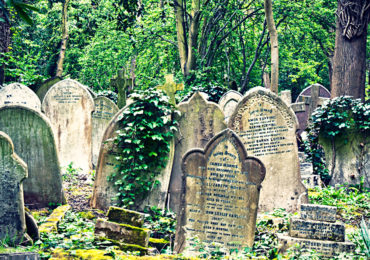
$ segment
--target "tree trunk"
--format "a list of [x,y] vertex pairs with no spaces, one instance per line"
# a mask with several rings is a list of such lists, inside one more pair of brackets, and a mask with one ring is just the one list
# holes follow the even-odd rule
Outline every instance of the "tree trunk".
[[57,67],[56,76],[61,77],[62,77],[63,71],[63,66],[67,44],[68,39],[69,35],[68,28],[68,7],[70,0],[65,0],[63,1],[62,10],[62,34],[61,47],[59,57],[57,63]]
[[[9,51],[9,48],[11,37],[10,25],[5,16],[4,10],[0,9],[0,18],[5,22],[0,21],[0,55],[2,56]],[[5,80],[5,64],[4,62],[0,62],[0,85],[3,85]],[[4,4],[4,0],[1,0],[3,4]],[[2,59],[6,57],[0,57]]]
[[196,68],[196,58],[195,53],[197,49],[198,34],[199,30],[200,10],[200,0],[193,0],[192,2],[191,21],[189,33],[188,38],[189,36],[188,53],[188,60],[186,66],[185,75],[189,75],[190,71]]
[[337,19],[336,38],[333,62],[333,70],[331,90],[331,96],[332,98],[345,95],[355,98],[359,98],[364,102],[365,94],[366,70],[366,50],[367,28],[369,20],[370,8],[369,0],[356,0],[352,1],[344,0],[338,0]]
[[184,0],[174,0],[174,7],[176,20],[177,38],[179,54],[180,58],[180,63],[182,72],[186,77],[186,66],[188,53],[186,52],[188,51],[186,37],[185,25],[184,16]]
[[270,35],[271,47],[271,91],[277,94],[278,92],[279,67],[279,59],[278,38],[277,31],[273,17],[272,6],[272,0],[265,0],[264,3],[266,19],[268,30]]

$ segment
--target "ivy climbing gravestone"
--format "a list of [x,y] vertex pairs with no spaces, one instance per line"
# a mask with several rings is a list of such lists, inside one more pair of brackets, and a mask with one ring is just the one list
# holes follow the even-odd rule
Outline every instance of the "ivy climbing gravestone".
[[13,142],[16,154],[20,156],[27,164],[28,168],[28,177],[23,183],[25,204],[31,208],[40,208],[63,203],[65,201],[63,193],[62,180],[58,156],[54,137],[50,122],[46,116],[40,112],[25,107],[17,106],[6,106],[0,108],[0,130],[8,134]]
[[0,88],[0,106],[9,105],[18,105],[27,107],[40,111],[41,109],[41,103],[39,98],[38,97],[31,89],[24,85],[19,83],[14,83],[1,87]]
[[256,158],[248,157],[241,139],[230,129],[226,129],[211,139],[204,149],[192,149],[184,155],[182,163],[184,177],[181,208],[178,218],[175,245],[175,251],[191,255],[191,248],[192,242],[188,239],[197,236],[200,241],[212,247],[213,242],[220,243],[222,248],[241,250],[245,247],[253,247],[260,188],[265,175],[265,169],[262,163]]
[[219,132],[225,129],[226,125],[224,122],[224,115],[220,107],[215,103],[206,101],[200,92],[196,92],[187,102],[182,102],[178,105],[178,109],[181,113],[181,117],[178,119],[179,129],[176,134],[175,139],[175,149],[174,162],[171,175],[169,190],[169,206],[173,211],[178,212],[182,190],[182,174],[181,163],[183,155],[189,150],[193,148],[204,148],[207,142]]
[[25,218],[23,195],[22,182],[27,176],[27,166],[14,152],[13,144],[9,136],[2,132],[0,132],[0,209],[0,241],[6,241],[6,239],[14,239],[16,243],[20,242],[26,229]]
[[266,167],[266,177],[261,191],[260,208],[263,211],[272,211],[276,208],[284,208],[289,211],[296,211],[299,197],[304,204],[307,200],[306,189],[302,183],[299,168],[298,150],[296,138],[296,131],[298,123],[293,111],[277,95],[266,89],[261,87],[256,87],[247,92],[238,105],[234,113],[230,118],[229,123],[229,127],[240,135],[246,148],[248,155],[258,157]]
[[233,90],[229,90],[231,91],[226,92],[220,99],[218,103],[224,113],[225,117],[225,122],[227,123],[230,116],[231,116],[235,109],[242,96],[243,95],[238,92]]
[[56,137],[56,141],[60,158],[60,162],[62,167],[69,165],[72,161],[74,168],[80,168],[85,172],[92,169],[92,118],[91,114],[94,109],[94,102],[92,97],[86,87],[74,80],[67,79],[59,82],[49,89],[44,98],[42,105],[42,110],[50,120]]
[[96,166],[98,158],[100,147],[102,143],[102,138],[106,128],[108,124],[112,118],[119,110],[116,104],[105,96],[100,96],[95,98],[94,99],[95,108],[92,114],[92,153],[93,166],[94,165]]

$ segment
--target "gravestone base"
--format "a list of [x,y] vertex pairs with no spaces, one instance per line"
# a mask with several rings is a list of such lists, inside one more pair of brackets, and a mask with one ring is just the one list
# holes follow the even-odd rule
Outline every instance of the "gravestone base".
[[342,252],[352,252],[356,249],[354,243],[350,242],[340,242],[320,240],[310,239],[299,238],[291,237],[286,234],[277,234],[279,243],[279,250],[284,253],[288,248],[298,243],[302,248],[316,251],[327,257],[332,257],[341,253]]
[[303,219],[313,220],[320,221],[331,222],[335,222],[336,220],[337,208],[332,206],[321,205],[309,204],[302,204],[301,207],[300,218]]
[[18,253],[8,253],[0,254],[0,260],[36,260],[40,259],[40,257],[38,253],[32,252],[20,252]]

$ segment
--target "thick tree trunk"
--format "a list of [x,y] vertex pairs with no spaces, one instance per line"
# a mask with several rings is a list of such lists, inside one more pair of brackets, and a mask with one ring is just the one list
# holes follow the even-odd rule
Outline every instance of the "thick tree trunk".
[[174,0],[174,6],[176,21],[177,36],[178,48],[179,52],[181,69],[182,69],[182,73],[186,76],[186,66],[188,53],[186,52],[188,51],[186,38],[186,34],[184,16],[184,0]]
[[278,38],[277,31],[273,17],[272,6],[272,0],[265,0],[264,3],[267,26],[270,35],[271,47],[271,91],[277,94],[278,92],[279,67],[279,59]]
[[199,30],[200,10],[200,0],[193,0],[192,2],[191,21],[189,33],[188,38],[189,36],[188,53],[188,60],[186,66],[185,75],[189,75],[190,71],[196,68],[196,58],[195,53],[197,49],[198,34]]
[[61,77],[62,77],[63,71],[63,65],[65,57],[66,47],[67,49],[67,43],[69,35],[68,28],[68,7],[70,0],[65,0],[63,1],[62,14],[62,34],[61,47],[59,57],[57,63],[57,67],[56,76]]
[[[0,54],[1,56],[9,51],[9,47],[11,38],[10,24],[8,23],[4,13],[0,8],[0,18],[5,22],[0,21]],[[1,62],[0,63],[0,85],[3,85],[5,80],[5,63]],[[4,4],[4,0],[1,0],[3,3]],[[3,57],[0,58],[3,59]]]
[[331,90],[331,98],[346,95],[356,98],[360,98],[364,102],[365,94],[366,68],[366,48],[367,28],[369,20],[370,6],[369,0],[357,0],[353,1],[343,0],[338,0],[337,21],[336,38],[334,55],[333,60],[333,70]]

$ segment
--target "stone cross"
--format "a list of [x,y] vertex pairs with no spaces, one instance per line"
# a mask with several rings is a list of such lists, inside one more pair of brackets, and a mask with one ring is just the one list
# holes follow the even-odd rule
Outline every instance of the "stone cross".
[[133,78],[130,78],[126,76],[126,72],[125,69],[122,69],[118,71],[118,75],[115,77],[111,79],[110,84],[117,89],[118,93],[118,100],[117,104],[120,109],[124,107],[126,104],[126,92],[127,90],[130,86],[133,87]]
[[176,105],[175,96],[176,91],[179,91],[184,90],[184,86],[182,83],[178,84],[174,82],[174,76],[171,74],[169,74],[165,76],[166,83],[163,85],[155,87],[160,90],[163,90],[170,98],[170,103]]
[[320,86],[319,84],[315,84],[311,86],[311,94],[310,96],[306,95],[300,95],[298,98],[298,102],[302,102],[309,106],[309,114],[311,115],[315,109],[319,106],[323,105],[324,102],[330,98],[320,97],[319,94],[320,90]]

